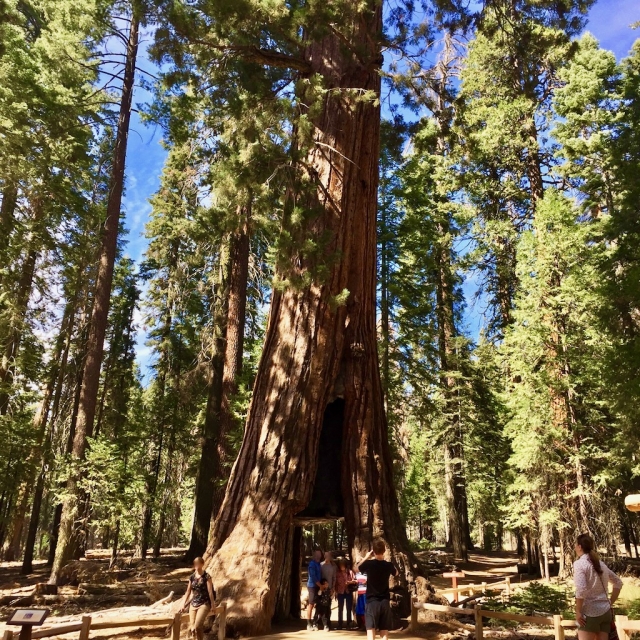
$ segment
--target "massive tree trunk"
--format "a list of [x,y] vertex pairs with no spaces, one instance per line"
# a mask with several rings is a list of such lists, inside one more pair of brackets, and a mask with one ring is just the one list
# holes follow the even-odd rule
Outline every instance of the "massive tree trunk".
[[[273,615],[289,531],[295,515],[309,504],[316,475],[319,441],[326,407],[338,397],[344,397],[343,439],[334,445],[342,450],[342,491],[350,546],[356,555],[365,553],[375,535],[386,539],[403,581],[413,581],[417,568],[399,516],[378,363],[376,333],[376,211],[380,122],[379,104],[361,98],[362,91],[380,92],[379,70],[382,59],[378,45],[383,14],[380,3],[368,2],[369,10],[354,1],[347,27],[340,26],[359,55],[350,52],[336,33],[308,46],[304,55],[314,72],[324,77],[325,87],[321,103],[311,114],[315,139],[306,161],[310,177],[317,182],[317,209],[304,232],[328,240],[322,251],[323,278],[312,277],[311,284],[274,290],[266,336],[241,450],[234,467],[207,553],[218,596],[230,602],[228,621],[232,629],[245,635],[267,632]],[[299,252],[292,260],[287,275],[300,276],[316,273],[318,257]],[[339,297],[347,290],[349,296],[344,303]]]
[[[88,438],[92,435],[97,399],[102,359],[116,255],[122,197],[124,185],[126,153],[134,85],[138,40],[139,18],[134,10],[131,17],[118,124],[117,128],[109,194],[98,268],[85,365],[76,427],[72,449],[72,460],[77,465],[84,459]],[[69,478],[61,518],[56,552],[49,583],[56,585],[61,568],[68,563],[72,556],[77,526],[78,509],[82,502],[77,471],[73,471]]]

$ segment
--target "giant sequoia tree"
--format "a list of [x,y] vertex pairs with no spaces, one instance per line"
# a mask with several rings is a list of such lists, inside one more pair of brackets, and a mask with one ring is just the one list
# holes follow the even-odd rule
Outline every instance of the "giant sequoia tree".
[[[296,86],[295,138],[292,142],[292,179],[283,204],[283,234],[268,327],[243,441],[207,551],[219,595],[231,602],[230,621],[242,633],[266,632],[276,606],[277,587],[285,558],[285,542],[295,517],[309,505],[316,477],[320,436],[327,407],[332,404],[342,435],[333,452],[342,458],[342,497],[350,545],[356,554],[365,552],[374,536],[384,537],[405,581],[413,580],[417,566],[408,546],[395,495],[376,345],[375,306],[376,246],[376,203],[380,125],[379,105],[381,53],[382,5],[377,1],[337,0],[320,5],[293,5],[278,15],[266,14],[262,3],[248,1],[239,3],[210,2],[189,19],[192,29],[182,31],[184,38],[198,43],[200,59],[225,57],[228,70],[244,65],[284,69]],[[186,14],[175,16],[178,34]],[[197,28],[207,29],[207,38],[200,39]]]

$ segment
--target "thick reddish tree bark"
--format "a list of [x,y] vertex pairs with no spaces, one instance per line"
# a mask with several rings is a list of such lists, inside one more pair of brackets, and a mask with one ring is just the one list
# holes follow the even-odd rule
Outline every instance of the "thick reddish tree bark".
[[[327,272],[307,286],[274,291],[262,358],[258,370],[244,438],[208,549],[208,563],[219,596],[229,603],[228,623],[233,631],[248,635],[267,632],[275,609],[286,544],[295,515],[308,505],[316,475],[318,448],[325,409],[337,396],[345,399],[342,451],[342,483],[349,543],[356,554],[367,551],[374,535],[385,538],[404,581],[411,581],[417,569],[400,518],[394,486],[376,344],[376,218],[380,116],[379,103],[361,99],[363,91],[379,92],[381,4],[369,1],[369,10],[357,9],[354,1],[348,27],[339,27],[352,46],[350,53],[341,36],[332,34],[308,45],[305,56],[313,72],[322,75],[327,90],[313,116],[314,140],[305,165],[318,186],[316,200],[320,212],[312,217],[304,232],[329,241],[322,251]],[[291,260],[291,271],[300,275],[317,267],[317,258],[300,253]],[[345,290],[349,292],[345,303],[337,299]]]
[[[96,288],[90,324],[90,329],[75,432],[71,451],[73,463],[77,464],[84,459],[88,439],[92,434],[98,396],[100,374],[109,309],[112,284],[116,256],[122,196],[124,187],[126,153],[133,95],[139,31],[139,18],[134,11],[131,17],[125,64],[120,110],[115,143],[113,167],[110,181],[106,215],[96,281]],[[67,482],[67,491],[62,510],[56,551],[49,583],[56,585],[61,568],[71,560],[77,532],[81,492],[78,485],[77,471],[72,471]]]

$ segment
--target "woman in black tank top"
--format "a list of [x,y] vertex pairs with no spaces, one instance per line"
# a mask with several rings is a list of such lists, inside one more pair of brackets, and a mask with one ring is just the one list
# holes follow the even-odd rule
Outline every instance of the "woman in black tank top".
[[214,602],[215,598],[211,577],[204,569],[204,560],[199,557],[194,560],[194,571],[190,576],[187,591],[184,597],[182,610],[189,610],[190,618],[189,633],[191,637],[195,636],[199,640],[203,640],[204,636],[204,623],[209,614]]

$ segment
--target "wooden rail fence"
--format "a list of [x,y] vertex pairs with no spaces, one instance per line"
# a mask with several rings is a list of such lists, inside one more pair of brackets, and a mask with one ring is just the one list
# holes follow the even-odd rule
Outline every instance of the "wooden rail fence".
[[506,577],[505,579],[491,583],[483,582],[479,584],[459,585],[456,587],[452,587],[444,589],[437,589],[436,591],[438,595],[444,595],[453,594],[455,600],[457,600],[459,595],[464,595],[465,593],[471,596],[475,595],[477,592],[484,593],[489,590],[500,588],[508,598],[511,594],[512,590],[510,577]]
[[634,632],[640,632],[640,620],[628,620],[627,616],[618,615],[615,617],[616,627],[618,631],[618,635],[620,640],[630,640],[630,634]]
[[[483,640],[483,618],[488,618],[547,626],[553,626],[555,640],[565,640],[564,627],[575,627],[575,620],[564,620],[561,615],[547,616],[530,616],[482,609],[478,604],[473,608],[463,608],[427,603],[412,602],[412,609],[409,630],[415,631],[417,627],[419,610],[426,610],[453,615],[473,616],[475,625],[475,640]],[[621,635],[620,640],[629,640],[628,636],[624,639]]]
[[[117,629],[131,627],[171,626],[171,640],[180,640],[180,635],[182,623],[189,618],[189,614],[179,612],[170,617],[156,617],[104,620],[97,620],[93,621],[90,615],[83,616],[81,622],[64,624],[41,628],[33,629],[31,636],[34,640],[40,638],[46,638],[79,632],[78,640],[89,640],[91,630]],[[227,606],[225,602],[216,607],[212,608],[211,612],[218,615],[218,640],[225,640],[226,630],[226,618]],[[14,640],[18,638],[20,631],[5,630],[2,640]]]

